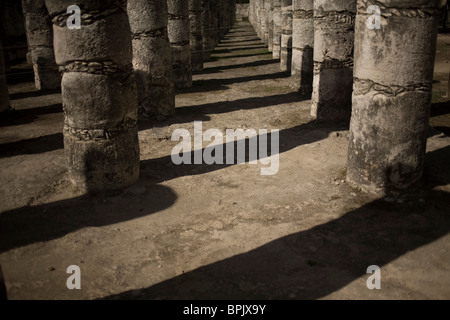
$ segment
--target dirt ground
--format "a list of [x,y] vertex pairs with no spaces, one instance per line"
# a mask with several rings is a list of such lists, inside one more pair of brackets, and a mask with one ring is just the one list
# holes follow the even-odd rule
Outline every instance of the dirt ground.
[[[292,87],[289,75],[279,71],[279,61],[273,59],[247,22],[239,22],[219,45],[204,70],[194,76],[194,87],[177,93],[177,115],[169,120],[140,123],[141,178],[139,183],[123,191],[87,196],[76,191],[68,180],[64,156],[62,134],[63,117],[60,93],[38,93],[26,78],[27,65],[15,66],[15,72],[26,74],[21,78],[9,77],[12,102],[16,112],[0,124],[0,263],[4,274],[9,299],[450,299],[450,167],[450,138],[441,132],[450,128],[448,100],[441,91],[437,93],[431,122],[439,120],[438,130],[430,128],[423,185],[419,190],[405,194],[392,194],[384,198],[364,193],[345,182],[348,135],[348,124],[314,122],[309,114],[310,100],[297,94]],[[276,175],[262,176],[260,170],[265,164],[213,165],[173,165],[170,154],[177,142],[171,141],[172,132],[178,128],[186,128],[193,134],[194,121],[203,121],[203,131],[215,127],[224,133],[226,129],[280,129],[279,171]],[[366,285],[367,269],[371,264],[381,267],[381,290],[369,290]],[[438,53],[435,84],[445,87],[449,55]],[[66,268],[75,264],[81,268],[81,290],[68,290]],[[438,51],[450,49],[450,35],[440,35]]]

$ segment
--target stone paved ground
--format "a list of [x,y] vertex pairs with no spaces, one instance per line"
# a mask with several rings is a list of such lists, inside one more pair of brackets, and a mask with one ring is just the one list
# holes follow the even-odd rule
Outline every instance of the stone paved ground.
[[[407,195],[393,194],[385,198],[363,193],[347,184],[345,178],[348,127],[344,124],[316,123],[309,115],[310,99],[294,93],[288,75],[279,71],[278,61],[272,59],[248,23],[240,22],[222,41],[203,71],[194,76],[194,87],[177,94],[177,115],[171,120],[140,123],[141,179],[138,184],[121,192],[84,196],[72,188],[66,173],[61,131],[63,118],[60,94],[38,94],[30,82],[11,84],[10,90],[16,115],[0,124],[0,259],[10,299],[198,299],[423,299],[450,299],[450,218],[449,214],[450,170],[450,138],[431,128],[423,188]],[[203,131],[210,129],[280,129],[279,173],[271,176],[260,175],[260,169],[268,166],[260,158],[256,164],[224,165],[173,165],[170,154],[177,142],[171,141],[172,131],[182,127],[193,133],[194,121],[203,121]],[[69,291],[66,287],[66,268],[78,264],[82,273],[82,290]],[[370,265],[381,266],[381,290],[368,290],[366,269]]]

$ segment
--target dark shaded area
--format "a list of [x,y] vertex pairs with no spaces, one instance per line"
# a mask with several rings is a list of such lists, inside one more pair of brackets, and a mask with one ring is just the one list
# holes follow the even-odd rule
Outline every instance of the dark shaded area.
[[[222,164],[214,164],[208,165],[204,163],[200,165],[193,165],[195,153],[203,153],[209,147],[187,153],[186,157],[190,159],[192,164],[187,164],[175,165],[172,161],[171,154],[164,157],[141,161],[141,178],[146,179],[150,179],[152,182],[157,183],[173,179],[184,176],[204,174],[218,170],[237,164],[237,149],[238,141],[224,143],[219,146],[225,150],[232,147],[235,151],[233,164],[226,164],[226,152],[223,153]],[[318,121],[311,121],[311,122],[293,127],[288,129],[279,130],[279,152],[280,154],[302,145],[312,143],[327,138],[332,131],[348,130],[348,123],[336,123],[332,124]],[[269,131],[267,135],[267,148],[269,157],[272,153],[272,145],[271,143],[272,135]],[[245,138],[245,162],[249,162],[249,139]],[[256,137],[250,138],[255,141],[261,139],[260,134]],[[254,160],[261,160],[260,154]],[[258,143],[258,150],[261,145]]]
[[445,115],[450,113],[450,101],[445,101],[447,102],[434,103],[431,105],[431,109],[430,116],[433,117],[439,116],[441,115]]
[[33,69],[31,65],[27,65],[27,66],[19,68],[18,67],[14,67],[10,72],[6,74],[7,81],[9,85],[22,83],[25,82],[33,82],[35,81],[34,77],[34,73]]
[[[431,109],[430,116],[431,118],[443,116],[450,114],[450,101],[445,101],[447,102],[434,103],[432,104]],[[433,124],[439,124],[443,123],[447,126],[440,126],[438,125],[433,127],[448,136],[450,136],[450,126],[446,125],[449,121],[442,121],[439,119],[435,121],[432,121]]]
[[217,73],[225,70],[243,68],[260,66],[274,64],[278,64],[280,63],[279,59],[268,59],[264,60],[260,60],[252,62],[245,63],[239,64],[229,65],[213,67],[205,68],[203,70],[193,73],[196,74],[202,74]]
[[246,54],[227,55],[223,55],[217,56],[212,55],[211,58],[212,61],[217,60],[221,60],[235,58],[240,58],[257,56],[262,55],[268,55],[271,53],[267,51],[263,51],[265,52],[261,52]]
[[201,105],[181,107],[176,108],[176,113],[173,117],[163,120],[155,120],[141,121],[139,124],[139,130],[144,130],[156,127],[165,127],[177,123],[191,123],[195,121],[210,121],[208,114],[215,114],[231,112],[241,110],[246,110],[259,108],[288,103],[295,103],[303,101],[310,98],[307,96],[302,96],[297,93],[288,93],[286,94],[279,94],[271,96],[261,97],[247,98],[230,101],[211,103]]
[[[33,207],[25,207],[5,212],[0,215],[0,252],[42,241],[49,241],[88,226],[103,226],[130,220],[160,211],[171,206],[177,198],[173,191],[156,183],[188,175],[203,174],[225,168],[232,165],[236,165],[237,152],[235,152],[235,159],[234,164],[192,165],[174,165],[170,155],[156,159],[141,161],[141,171],[140,180],[134,188],[145,187],[147,191],[135,197],[129,201],[124,201],[125,194],[115,198],[101,195],[86,196]],[[307,124],[303,124],[290,129],[281,130],[279,134],[280,144],[279,152],[281,153],[303,144],[310,143],[327,138],[330,132],[334,130],[343,130],[348,125],[338,124],[332,125],[313,121]],[[271,155],[271,134],[268,133],[268,154]],[[189,157],[193,158],[195,152],[189,152]],[[230,143],[236,150],[237,142]],[[114,210],[108,209],[108,205],[114,206]],[[248,151],[246,151],[246,161],[248,161]]]
[[425,203],[413,202],[402,205],[394,205],[381,200],[377,200],[357,209],[350,211],[337,219],[309,229],[305,231],[283,237],[248,252],[205,266],[142,290],[134,290],[107,297],[106,299],[275,299],[313,299],[322,298],[342,288],[359,277],[364,276],[368,266],[375,264],[381,267],[410,251],[432,242],[446,235],[450,229],[450,216],[448,212],[448,193],[434,191],[429,193]]
[[0,264],[0,301],[8,300],[7,299],[7,293],[4,278],[1,266]]
[[193,85],[191,88],[181,89],[176,89],[177,93],[209,92],[210,91],[224,90],[228,89],[227,85],[238,83],[248,82],[252,81],[261,80],[277,79],[282,78],[289,78],[290,74],[287,72],[277,72],[275,73],[250,76],[234,78],[220,79],[197,80],[193,81]]
[[266,49],[266,45],[265,47],[262,43],[261,45],[255,46],[247,46],[242,48],[238,48],[220,49],[215,50],[211,53],[215,54],[218,54],[231,53],[242,50],[247,50],[262,49]]
[[26,92],[17,92],[19,93],[10,94],[10,99],[13,100],[17,100],[22,99],[39,97],[45,95],[55,94],[59,94],[61,93],[61,89],[48,89],[46,90],[42,90],[38,91],[38,90]]
[[0,158],[8,157],[27,154],[37,154],[41,153],[48,152],[64,148],[63,135],[62,133],[57,133],[55,134],[47,135],[36,138],[28,139],[10,143],[0,144]]
[[42,241],[47,241],[62,237],[72,232],[87,227],[99,227],[131,220],[152,214],[170,207],[176,201],[177,196],[170,188],[145,182],[141,179],[133,188],[145,188],[147,192],[137,195],[133,194],[132,200],[124,201],[128,195],[122,191],[112,192],[101,194],[95,194],[33,207],[25,207],[5,212],[0,215],[0,252]]
[[3,127],[19,125],[30,123],[36,120],[40,116],[50,114],[59,113],[63,112],[62,104],[55,104],[53,105],[45,106],[41,107],[17,110],[14,110],[4,115],[0,120],[0,127]]

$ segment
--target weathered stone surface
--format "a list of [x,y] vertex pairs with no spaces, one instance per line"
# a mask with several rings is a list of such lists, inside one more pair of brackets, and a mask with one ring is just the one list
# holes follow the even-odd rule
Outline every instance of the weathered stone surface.
[[65,114],[64,133],[64,144],[70,179],[80,189],[87,192],[122,188],[136,182],[139,177],[139,146],[137,134],[137,101],[136,86],[132,69],[132,51],[131,32],[126,11],[126,1],[116,2],[79,1],[78,5],[82,8],[82,13],[90,12],[96,15],[95,19],[89,18],[88,22],[82,18],[82,28],[70,30],[63,25],[60,18],[67,8],[66,1],[46,0],[47,5],[53,15],[56,59],[63,74],[62,83],[62,97]]
[[211,14],[210,9],[210,2],[207,0],[201,0],[201,29],[202,39],[203,61],[207,61],[210,57],[211,53],[211,37],[212,29],[210,14]]
[[1,42],[0,43],[0,112],[4,112],[10,108],[10,101],[8,87],[6,80],[5,68],[4,61],[3,52],[3,48]]
[[175,103],[174,80],[172,65],[172,54],[168,37],[167,28],[168,19],[167,0],[136,0],[129,1],[127,9],[133,38],[133,66],[135,74],[137,86],[139,114],[144,117],[163,116],[169,116],[175,113]]
[[[403,189],[413,186],[422,177],[431,99],[431,92],[435,51],[439,1],[391,1],[383,0],[375,3],[370,1],[358,1],[358,11],[356,19],[355,42],[355,73],[352,116],[351,121],[347,181],[369,191],[385,193],[393,189]],[[370,15],[366,13],[367,5],[376,4],[381,7],[381,28],[371,30],[365,25]]]
[[291,72],[295,86],[304,94],[309,94],[312,92],[313,70],[314,63],[313,60],[314,36],[313,4],[313,0],[293,0],[293,28],[292,51],[292,67]]
[[292,20],[293,16],[292,7],[292,0],[281,0],[281,14],[282,18],[281,33],[281,41],[280,64],[280,68],[282,71],[286,71],[290,72],[291,68],[292,58]]
[[273,58],[278,59],[280,58],[281,46],[281,27],[282,23],[281,10],[281,0],[274,0],[273,19],[273,43],[272,52]]
[[172,63],[174,74],[175,86],[179,88],[187,88],[192,86],[192,69],[191,62],[190,39],[190,32],[189,9],[187,0],[168,0],[168,32],[172,50]]
[[273,35],[274,27],[273,17],[274,9],[274,0],[269,0],[269,10],[268,19],[269,23],[268,25],[269,29],[268,36],[268,51],[271,52],[273,51],[273,45],[274,33]]
[[203,69],[203,48],[202,25],[201,17],[202,13],[201,0],[189,0],[189,7],[190,29],[190,35],[191,57],[192,71],[198,71]]
[[59,88],[61,84],[61,77],[55,59],[53,44],[53,36],[51,19],[45,5],[45,0],[22,0],[22,6],[25,19],[25,25],[30,56],[34,71],[35,81],[35,85],[38,90],[55,89]]
[[330,120],[349,120],[351,112],[351,99],[353,76],[353,54],[354,32],[354,20],[356,12],[356,0],[341,0],[332,2],[325,0],[314,0],[314,71],[311,115],[317,119]]

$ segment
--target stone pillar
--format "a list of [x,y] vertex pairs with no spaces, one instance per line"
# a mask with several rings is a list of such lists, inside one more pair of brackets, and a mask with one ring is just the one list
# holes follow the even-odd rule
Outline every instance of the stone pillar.
[[202,54],[203,61],[206,61],[210,59],[211,51],[210,42],[211,44],[210,36],[211,38],[210,21],[210,14],[209,1],[207,0],[201,0],[201,28],[202,40],[202,44],[203,56]]
[[25,26],[29,50],[34,71],[35,81],[35,85],[38,90],[51,90],[60,88],[61,84],[61,77],[55,59],[53,44],[53,36],[51,19],[45,6],[45,0],[22,0],[22,4],[25,21]]
[[130,0],[128,3],[128,14],[131,28],[133,49],[133,64],[137,85],[139,114],[144,117],[165,116],[169,116],[175,113],[175,103],[174,82],[172,66],[172,55],[167,30],[168,16],[166,0]]
[[269,0],[262,0],[261,5],[260,11],[261,27],[261,38],[263,42],[267,45],[268,43],[268,20],[267,11],[268,7],[267,5]]
[[280,58],[281,46],[281,26],[282,22],[281,11],[281,0],[273,0],[274,2],[273,15],[273,41],[272,54],[274,59],[278,59]]
[[188,1],[186,0],[168,0],[168,31],[172,49],[172,60],[174,73],[175,85],[178,88],[188,88],[192,86],[192,71],[191,62],[190,39],[190,27]]
[[192,71],[198,71],[203,69],[203,48],[202,25],[201,17],[202,13],[202,0],[189,0],[189,7],[190,29],[190,37],[191,57]]
[[314,65],[313,58],[314,37],[313,0],[293,0],[293,27],[292,50],[292,67],[291,72],[295,87],[299,88],[301,93],[305,94],[309,94],[312,92],[313,70]]
[[356,12],[356,0],[341,0],[332,2],[328,0],[314,0],[314,70],[311,114],[315,119],[330,120],[349,120],[351,112],[351,100],[353,77],[353,55],[354,33],[354,20]]
[[250,0],[249,5],[249,20],[253,27],[255,28],[255,0]]
[[285,71],[291,72],[292,52],[292,0],[281,0],[281,9],[282,21],[281,42],[280,65],[280,70]]
[[230,26],[234,26],[234,25],[236,22],[236,14],[237,9],[236,0],[231,0],[231,22]]
[[259,37],[262,39],[261,28],[262,27],[261,22],[261,5],[263,0],[254,0],[256,1],[255,5],[255,9],[256,27],[256,31]]
[[269,13],[268,17],[269,21],[268,44],[268,51],[271,52],[273,51],[273,42],[274,36],[273,32],[274,28],[273,16],[274,8],[274,0],[269,0]]
[[1,42],[0,43],[0,113],[6,111],[10,109],[10,101],[9,96],[8,85],[6,79],[4,59],[3,54],[3,50]]
[[358,14],[356,18],[355,43],[355,66],[353,96],[353,107],[350,130],[347,180],[365,190],[384,193],[392,189],[402,189],[414,186],[421,178],[423,170],[428,125],[431,102],[431,93],[440,1],[430,1],[416,0],[402,1],[380,0],[375,3],[381,8],[380,29],[370,29],[367,22],[372,14],[367,14],[367,2],[359,0],[358,5]]
[[80,189],[87,192],[126,187],[136,182],[139,177],[139,145],[137,131],[137,97],[135,81],[132,68],[132,49],[131,32],[126,9],[126,2],[81,0],[77,2],[82,10],[81,29],[70,30],[66,24],[68,14],[66,14],[67,2],[56,0],[46,0],[48,10],[53,19],[56,61],[63,73],[62,82],[62,97],[65,116],[64,129],[64,144],[70,180]]
[[209,0],[210,20],[210,44],[211,52],[213,51],[218,42],[218,25],[217,4],[217,0]]

